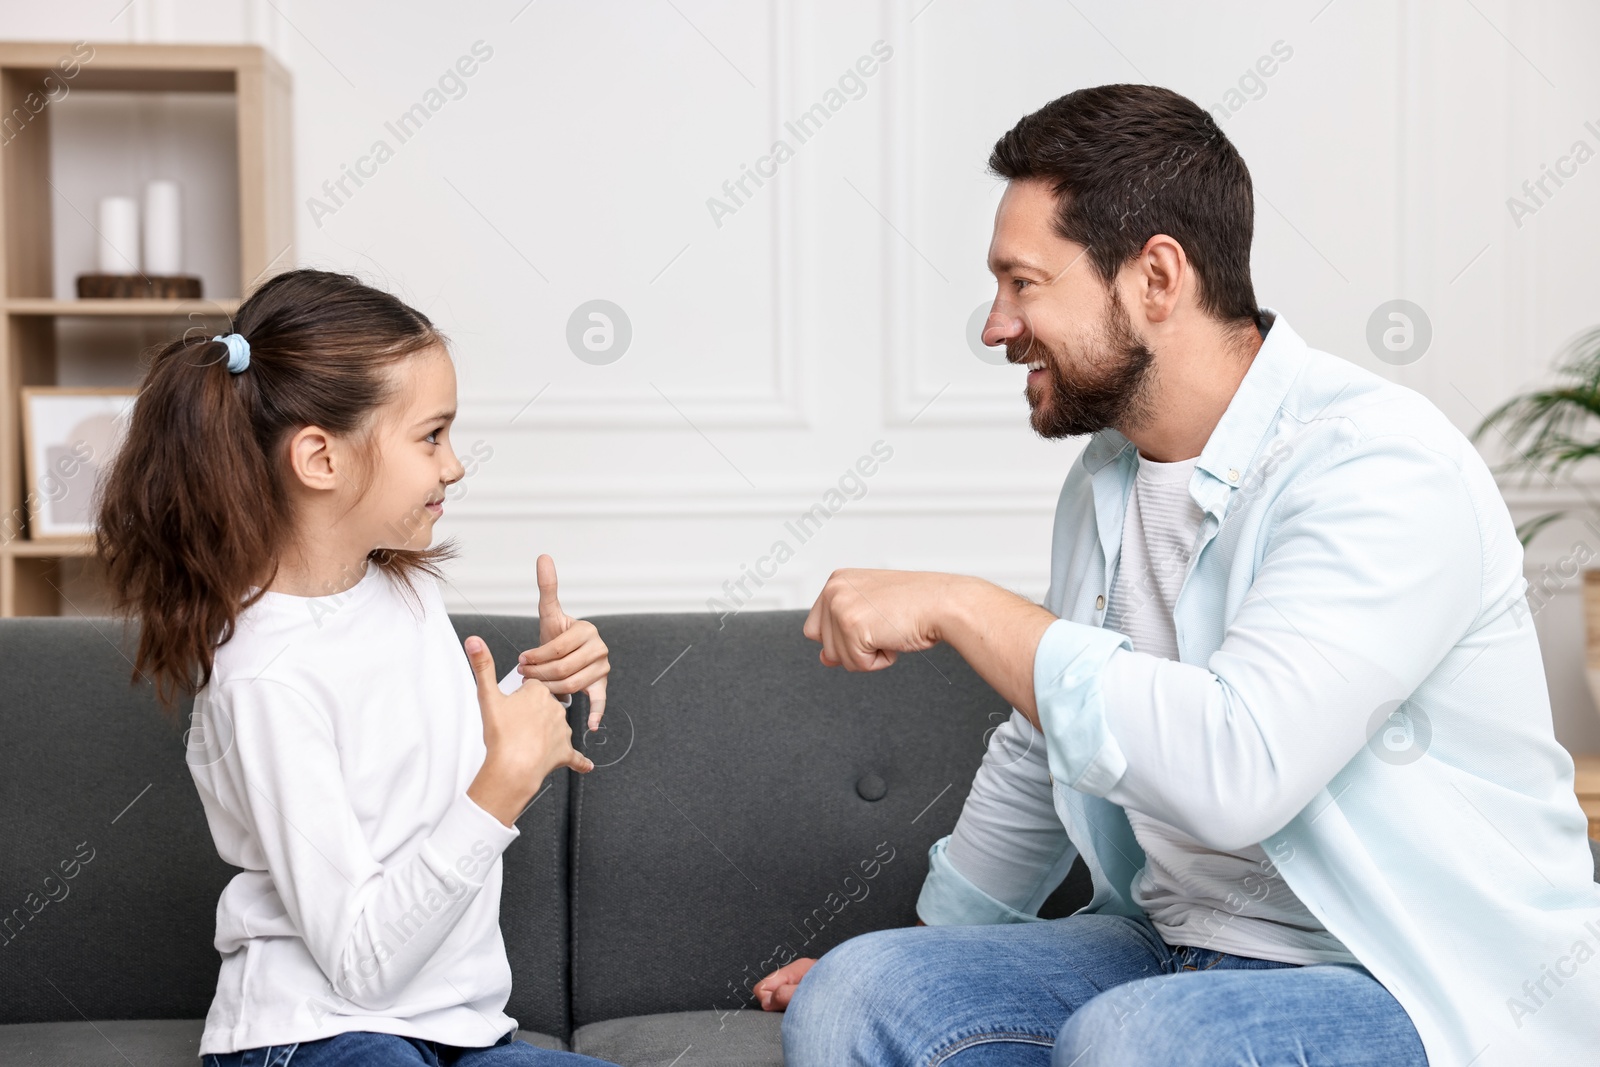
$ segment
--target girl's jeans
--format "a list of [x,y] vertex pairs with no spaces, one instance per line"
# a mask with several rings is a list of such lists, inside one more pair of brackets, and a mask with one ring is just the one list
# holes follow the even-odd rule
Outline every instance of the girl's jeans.
[[223,1054],[207,1054],[202,1057],[202,1067],[391,1067],[552,1067],[615,1067],[600,1060],[571,1053],[545,1050],[514,1039],[514,1033],[505,1034],[495,1045],[477,1048],[462,1048],[419,1039],[372,1032],[351,1032],[324,1039],[289,1045],[264,1047]]

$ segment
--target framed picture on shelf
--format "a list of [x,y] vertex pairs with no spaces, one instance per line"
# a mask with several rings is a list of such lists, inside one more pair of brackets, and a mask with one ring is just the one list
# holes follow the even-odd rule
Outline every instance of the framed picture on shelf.
[[93,509],[97,484],[124,435],[136,391],[129,388],[107,388],[24,387],[21,391],[29,539],[82,538],[93,533]]

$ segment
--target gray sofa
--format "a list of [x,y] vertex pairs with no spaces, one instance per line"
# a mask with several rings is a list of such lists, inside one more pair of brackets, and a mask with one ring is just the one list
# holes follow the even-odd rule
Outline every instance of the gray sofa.
[[[793,955],[817,955],[857,933],[912,924],[929,845],[953,826],[991,729],[1010,708],[945,647],[868,676],[824,669],[801,632],[802,612],[742,613],[719,629],[709,614],[615,616],[594,619],[611,648],[613,667],[606,731],[586,746],[598,769],[584,778],[562,772],[519,820],[521,836],[506,853],[502,925],[516,983],[508,1009],[529,1040],[630,1065],[780,1065],[779,1016],[761,1012],[748,994],[752,981]],[[110,620],[0,620],[0,999],[0,1063],[77,1066],[193,1064],[219,964],[212,942],[216,899],[233,870],[218,860],[184,760],[183,732],[162,719],[148,690],[129,688],[130,636]],[[502,668],[538,640],[536,618],[456,616],[457,632],[484,636]],[[1080,862],[1040,912],[1063,916],[1089,899],[1088,878]]]
[[[928,846],[952,827],[982,754],[986,734],[1010,709],[958,657],[941,647],[872,676],[825,669],[801,631],[803,612],[741,613],[719,629],[709,613],[597,617],[614,663],[605,732],[586,746],[598,769],[582,777],[563,771],[519,820],[520,838],[506,851],[502,925],[515,981],[508,1010],[530,1040],[631,1065],[780,1064],[780,1017],[755,1008],[748,989],[759,976],[796,954],[814,956],[863,931],[912,924]],[[0,1020],[0,1064],[192,1065],[219,968],[212,943],[217,897],[234,870],[217,858],[185,761],[183,731],[163,720],[149,690],[129,688],[131,636],[110,619],[0,620]],[[484,636],[502,670],[537,639],[537,618],[456,616],[457,632]],[[1065,914],[1089,897],[1081,864],[1048,905],[1047,914]]]

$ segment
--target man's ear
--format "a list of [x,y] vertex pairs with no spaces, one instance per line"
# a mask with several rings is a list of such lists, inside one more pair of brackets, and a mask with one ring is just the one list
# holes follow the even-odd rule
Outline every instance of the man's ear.
[[1175,312],[1186,291],[1193,282],[1192,271],[1182,246],[1173,238],[1165,234],[1156,234],[1147,240],[1136,261],[1141,281],[1139,300],[1146,320],[1155,323],[1164,322]]
[[336,446],[334,436],[317,426],[306,426],[295,433],[289,443],[289,458],[292,471],[299,482],[308,488],[316,490],[334,490],[337,486],[340,473],[338,466],[343,456],[335,456]]

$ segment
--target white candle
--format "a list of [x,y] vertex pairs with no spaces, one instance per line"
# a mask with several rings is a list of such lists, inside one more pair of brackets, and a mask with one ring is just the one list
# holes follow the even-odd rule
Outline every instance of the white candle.
[[151,275],[177,275],[182,273],[182,237],[180,189],[175,181],[160,179],[147,183],[145,195],[144,248],[144,270]]
[[137,201],[130,197],[105,197],[99,203],[99,270],[105,274],[139,274],[139,226]]

